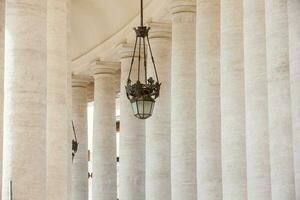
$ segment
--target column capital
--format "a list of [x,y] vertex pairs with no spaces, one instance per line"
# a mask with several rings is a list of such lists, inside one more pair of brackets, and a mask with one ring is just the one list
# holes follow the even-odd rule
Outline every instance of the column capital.
[[103,61],[99,59],[98,59],[93,62],[92,63],[91,72],[92,70],[92,75],[95,78],[100,75],[115,75],[115,74],[120,68],[120,62],[115,62]]
[[74,75],[72,77],[72,87],[81,87],[86,88],[87,86],[91,81],[91,80],[88,76]]
[[154,22],[150,22],[147,24],[150,28],[151,27],[149,34],[149,39],[160,38],[168,38],[168,39],[172,37],[172,24],[170,23]]
[[174,16],[174,14],[183,13],[183,12],[186,13],[196,13],[196,1],[194,0],[177,0],[173,1],[170,7],[171,12]]
[[[134,48],[134,43],[130,43],[124,42],[126,43],[122,43],[117,46],[117,49],[120,56],[120,59],[131,58],[133,56]],[[135,57],[138,57],[138,45],[136,49]],[[141,58],[144,58],[143,48],[142,50],[141,48]]]
[[121,59],[126,58],[132,57],[133,54],[134,44],[130,43],[122,43],[118,45],[117,49]]

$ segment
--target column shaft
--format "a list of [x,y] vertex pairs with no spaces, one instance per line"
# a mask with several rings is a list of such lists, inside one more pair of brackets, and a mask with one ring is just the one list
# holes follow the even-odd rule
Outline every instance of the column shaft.
[[[71,0],[67,0],[67,8],[69,8],[67,11],[67,44],[68,48],[67,49],[68,61],[68,65],[67,84],[67,110],[69,121],[73,120],[72,119],[72,74],[71,55],[71,29]],[[68,184],[68,193],[72,194],[72,164],[70,164],[68,168],[68,179],[71,184]],[[68,128],[69,138],[68,149],[72,149],[72,142],[73,134],[72,125],[70,122]],[[72,162],[72,155],[73,154],[69,153],[69,159],[68,157],[69,162]],[[69,195],[67,200],[72,200],[72,195],[70,195]]]
[[117,172],[116,167],[117,163],[116,148],[116,111],[115,107],[116,105],[115,101],[116,97],[115,80],[115,73],[113,69],[105,69],[109,67],[106,63],[101,63],[95,66],[94,73],[94,117],[93,150],[93,187],[92,191],[93,195],[93,199],[102,200],[108,200],[117,199]]
[[268,93],[269,121],[271,173],[272,193],[272,200],[280,200],[285,199],[294,200],[295,198],[294,169],[293,162],[293,147],[292,134],[291,111],[289,64],[289,44],[288,29],[287,0],[277,0],[279,1],[266,0],[266,24],[267,46]]
[[223,200],[243,200],[247,199],[246,170],[246,155],[245,132],[245,110],[244,87],[243,53],[244,49],[243,44],[243,0],[227,0],[225,1],[221,1],[221,98],[222,142],[222,162]]
[[71,163],[69,159],[70,149],[68,144],[70,139],[68,133],[68,127],[71,122],[68,115],[67,92],[68,66],[69,65],[68,58],[68,49],[67,21],[68,7],[67,0],[47,0],[47,63],[48,67],[47,74],[47,149],[47,200],[66,200],[70,194],[68,190],[68,184],[70,184],[68,174],[69,166]]
[[197,173],[198,199],[203,200],[222,200],[222,182],[221,149],[221,123],[220,100],[220,0],[198,0],[197,9],[197,50],[196,54],[197,64],[197,142]]
[[[119,195],[122,200],[138,200],[145,199],[145,121],[138,119],[134,117],[130,103],[127,98],[124,87],[127,81],[131,60],[133,53],[133,45],[122,44],[120,48],[121,52],[121,85],[120,108],[120,153],[120,159],[119,174],[120,186]],[[133,68],[133,73],[137,74],[136,73],[137,67],[136,64]]]
[[3,108],[4,100],[4,51],[5,45],[4,47],[5,33],[5,0],[0,0],[0,14],[1,12],[0,19],[0,200],[3,198],[1,198],[2,188],[2,172],[3,154],[3,112],[4,106]]
[[245,58],[244,62],[245,66],[245,91],[246,125],[247,162],[247,186],[248,200],[271,200],[271,188],[269,146],[268,115],[268,96],[267,83],[266,50],[265,13],[265,2],[260,0],[244,0],[244,54]]
[[5,40],[5,69],[4,129],[4,133],[3,186],[2,199],[9,200],[9,182],[13,180],[13,195],[14,199],[30,200],[37,200],[46,199],[46,106],[47,64],[46,59],[47,55],[46,38],[47,32],[46,9],[47,5],[45,0],[28,0],[24,1],[12,0],[6,0],[6,31],[8,34]]
[[[72,200],[83,200],[88,199],[88,128],[87,121],[88,123],[87,114],[87,81],[81,78],[73,77],[72,96],[72,118],[78,142],[79,142],[78,150],[73,160],[72,167]],[[74,138],[74,136],[71,137]]]
[[294,148],[294,162],[295,174],[296,196],[296,200],[300,200],[300,22],[300,0],[288,0],[288,7],[289,29],[289,44],[290,66],[290,78],[291,90],[292,112],[293,132]]
[[[156,65],[158,69],[159,78],[162,82],[160,96],[155,104],[153,116],[146,121],[146,200],[171,200],[170,152],[170,144],[171,128],[170,124],[171,116],[171,84],[169,80],[171,79],[171,28],[170,24],[156,23],[150,23],[151,30],[149,36],[150,36],[150,40]],[[150,56],[149,55],[148,66],[148,70],[154,79],[153,66]]]
[[196,47],[195,43],[196,39],[196,26],[195,1],[174,1],[172,7],[172,56],[171,89],[171,111],[171,169],[172,191],[172,200],[197,200],[197,194],[196,155],[196,96],[195,92],[196,88],[196,66],[195,59]]

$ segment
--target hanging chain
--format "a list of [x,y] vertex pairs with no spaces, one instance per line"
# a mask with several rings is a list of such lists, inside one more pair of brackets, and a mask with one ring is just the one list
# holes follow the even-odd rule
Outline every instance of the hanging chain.
[[[144,57],[144,61],[145,79],[145,83],[146,85],[148,78],[147,80],[148,75],[147,68],[147,61],[146,46],[148,43],[148,46],[150,54],[154,69],[156,78],[156,81],[159,82],[158,75],[154,58],[149,39],[148,34],[149,29],[147,30],[146,31],[147,27],[144,27],[143,20],[144,15],[143,12],[143,0],[141,0],[141,26],[137,28],[134,29],[137,35],[135,41],[134,49],[129,72],[127,81],[129,81],[131,77],[133,67],[135,58],[136,51],[137,49],[137,45],[139,46],[138,49],[138,54],[139,52],[138,59],[138,81],[140,81],[141,67],[141,53],[142,49],[141,45],[143,45]],[[147,38],[147,42],[145,39],[145,36]],[[143,37],[143,41],[141,41],[142,39]]]
[[143,0],[141,0],[141,27],[143,27]]
[[131,75],[134,62],[135,56],[136,51],[137,43],[138,38],[136,37],[134,48],[133,54],[131,62],[130,69],[127,80],[128,82],[130,79]]
[[150,54],[154,69],[156,78],[156,81],[159,82],[158,75],[155,62],[152,51],[149,39],[148,34],[147,37],[147,41],[149,48]]
[[141,37],[139,37],[139,50],[138,65],[138,81],[140,81],[140,73],[141,59]]
[[145,77],[145,84],[147,84],[147,75],[148,77],[147,72],[147,61],[146,46],[145,37],[143,37],[143,44],[144,50],[143,48],[144,52],[144,63]]

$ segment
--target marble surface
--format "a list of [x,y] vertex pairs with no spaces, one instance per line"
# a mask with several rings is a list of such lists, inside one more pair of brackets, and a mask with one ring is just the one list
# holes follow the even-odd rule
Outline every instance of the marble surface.
[[[4,39],[5,33],[5,0],[1,0],[0,3],[0,14],[1,12],[0,21],[0,113],[3,113],[4,106],[3,108],[4,100],[4,47],[5,37]],[[3,115],[4,114],[0,115],[0,161],[0,180],[2,180],[2,167],[3,159],[2,161],[3,155]],[[2,193],[2,181],[0,181],[0,194]],[[0,195],[0,199],[2,199],[1,196],[2,195]]]
[[5,93],[4,102],[4,134],[3,187],[2,200],[9,200],[9,181],[13,180],[13,189],[14,199],[31,200],[37,200],[46,199],[46,123],[47,115],[46,111],[47,105],[46,93],[47,89],[47,40],[46,36],[47,30],[46,11],[47,5],[45,0],[26,0],[26,2],[15,0],[8,0],[6,6],[6,16],[5,61],[5,85],[4,89]]
[[280,200],[284,199],[295,200],[295,188],[293,154],[292,119],[291,118],[291,103],[290,82],[289,47],[287,1],[283,0],[274,1],[268,0],[266,3],[266,25],[267,47],[267,62],[268,84],[268,91],[269,95],[268,100],[269,117],[270,151],[271,174],[272,192],[272,200]]
[[[150,44],[151,44],[160,82],[162,83],[160,93],[160,95],[156,101],[152,117],[146,120],[146,200],[171,200],[171,187],[170,146],[171,128],[170,124],[171,118],[171,24],[161,23],[150,23],[149,25],[151,28],[150,35]],[[149,76],[155,78],[155,74],[150,56],[148,58],[148,70]]]
[[196,149],[196,96],[195,92],[196,86],[196,63],[195,59],[196,45],[196,10],[195,1],[173,1],[171,6],[172,20],[172,59],[171,82],[171,164],[172,198],[174,200],[197,200]]
[[94,66],[94,106],[93,139],[93,181],[92,198],[99,200],[108,200],[117,199],[117,176],[116,133],[116,105],[115,101],[116,97],[115,78],[115,68],[104,63],[100,63]]
[[221,143],[221,119],[220,96],[220,0],[197,0],[197,31],[196,38],[197,52],[196,50],[197,76],[196,80],[197,86],[196,92],[197,94],[197,148],[197,185],[198,199],[209,200],[222,200],[222,176]]
[[[76,152],[72,165],[72,196],[71,194],[72,200],[77,200],[88,199],[88,155],[88,129],[87,106],[87,87],[88,81],[77,77],[73,78],[72,89],[72,119],[74,123],[74,126],[78,142],[79,142],[77,154]],[[72,134],[72,140],[74,137]]]
[[243,43],[243,0],[228,0],[226,1],[221,1],[221,106],[222,148],[222,164],[223,200],[245,200],[247,197],[246,159],[245,128],[245,106],[244,83],[244,64],[243,52],[244,48]]
[[71,165],[69,158],[70,151],[68,143],[70,139],[68,133],[68,127],[71,122],[68,115],[67,92],[68,62],[68,31],[67,33],[68,7],[67,0],[48,0],[47,3],[47,81],[47,200],[66,200],[70,194],[68,188],[70,183],[68,175],[69,165]]
[[288,0],[288,8],[289,30],[289,52],[290,60],[289,58],[290,66],[290,77],[292,112],[293,133],[294,149],[294,162],[295,176],[296,196],[296,200],[300,200],[300,66],[300,23],[299,25],[300,17],[300,0]]
[[[126,43],[119,46],[119,52],[121,59],[121,83],[120,106],[120,155],[119,178],[119,196],[124,200],[138,200],[145,199],[145,121],[138,119],[134,117],[130,103],[126,96],[125,91],[125,86],[127,79],[131,62],[131,58],[133,54],[133,45]],[[137,66],[135,61],[133,72],[137,73],[136,72]]]
[[256,0],[246,0],[244,3],[244,43],[245,87],[246,128],[247,160],[247,186],[248,200],[271,200],[271,187],[269,145],[268,114],[268,94],[267,83],[266,48],[265,12],[265,5],[264,1]]

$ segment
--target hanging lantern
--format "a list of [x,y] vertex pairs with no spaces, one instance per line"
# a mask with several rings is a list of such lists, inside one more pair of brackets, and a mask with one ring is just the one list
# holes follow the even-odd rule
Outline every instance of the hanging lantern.
[[[136,38],[134,48],[130,69],[127,81],[127,85],[125,87],[127,96],[131,104],[133,112],[136,117],[140,119],[146,119],[152,116],[156,99],[159,95],[161,83],[159,82],[158,75],[148,35],[149,33],[150,27],[144,26],[143,23],[143,0],[141,0],[141,25],[134,29],[136,34]],[[152,77],[148,77],[147,70],[147,54],[146,50],[148,47],[155,74],[155,81]],[[131,79],[132,71],[135,61],[136,61],[138,69],[137,72],[137,80],[133,82]],[[137,62],[135,59],[136,56],[138,58]],[[142,58],[145,60],[142,62]],[[142,73],[143,68],[143,75]],[[138,53],[138,55],[135,54]]]
[[74,161],[75,154],[76,154],[78,150],[78,146],[79,144],[77,140],[76,131],[75,133],[75,128],[73,120],[72,121],[72,126],[74,137],[74,139],[72,141],[72,161]]

